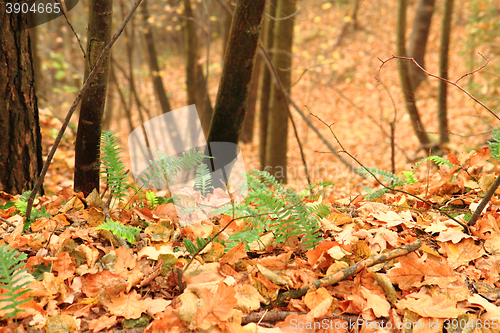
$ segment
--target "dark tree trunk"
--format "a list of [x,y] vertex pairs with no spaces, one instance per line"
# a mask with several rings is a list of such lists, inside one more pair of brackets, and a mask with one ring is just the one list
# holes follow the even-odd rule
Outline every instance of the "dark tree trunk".
[[[269,104],[272,80],[271,74],[266,66],[262,63],[260,77],[260,102],[259,125],[259,158],[261,171],[266,166],[266,162],[265,158],[266,152],[268,117]],[[268,53],[272,55],[271,50],[273,45],[274,35],[274,20],[268,19],[265,24],[265,28],[263,38],[263,44]],[[274,17],[276,10],[277,0],[269,0],[267,7],[267,12],[270,17]]]
[[[232,147],[219,154],[212,151],[214,158],[209,161],[212,171],[222,168],[235,159],[237,155],[237,145],[246,112],[247,99],[250,86],[261,28],[262,16],[266,0],[239,0],[236,5],[225,57],[225,61],[217,95],[211,126],[207,142],[222,142],[233,143]],[[214,180],[214,187],[221,187],[220,181],[224,183],[227,179]]]
[[254,127],[255,121],[255,116],[258,96],[259,84],[260,68],[262,64],[262,60],[260,56],[257,56],[254,68],[251,85],[247,102],[247,113],[244,121],[242,134],[241,135],[241,141],[245,143],[251,143],[253,140]]
[[[415,59],[418,64],[425,68],[425,57],[426,48],[434,7],[435,0],[419,0],[417,6],[416,12],[413,23],[409,44],[409,56]],[[421,82],[426,79],[426,74],[419,69],[415,64],[411,63],[409,68],[410,72],[410,77],[413,89],[415,92]]]
[[[439,63],[439,73],[442,78],[448,79],[448,55],[450,39],[453,7],[453,0],[445,0],[444,15],[442,22]],[[449,137],[447,113],[447,83],[439,79],[438,94],[438,116],[440,139],[440,143],[443,144],[449,142]]]
[[[75,191],[82,191],[86,194],[90,193],[94,188],[99,191],[100,167],[99,155],[100,151],[99,145],[102,126],[102,120],[106,98],[107,85],[109,69],[109,54],[82,98],[75,150],[75,170],[74,183]],[[87,78],[104,48],[109,42],[111,37],[112,21],[112,0],[90,0],[89,6],[88,41],[85,66],[85,78]]]
[[[285,183],[287,182],[287,159],[288,115],[288,102],[283,94],[280,90],[277,85],[272,85],[271,90],[269,120],[267,132],[266,161],[266,167],[270,168],[269,172],[277,179]],[[295,0],[278,0],[278,4],[276,12],[277,18],[290,17],[284,20],[280,20],[275,23],[274,30],[274,41],[273,48],[275,52],[272,57],[274,66],[277,70],[279,79],[280,80],[284,90],[290,94],[290,70],[292,61],[291,54],[293,39],[294,18],[293,14],[297,5]]]
[[[410,79],[408,66],[407,65],[407,61],[399,64],[399,72],[402,91],[405,101],[406,109],[409,114],[412,126],[422,149],[427,150],[431,145],[430,141],[424,128],[414,99],[414,93]],[[405,40],[406,20],[406,0],[398,0],[397,43],[397,56],[406,56]]]
[[26,29],[27,24],[25,15],[8,14],[4,10],[0,15],[0,34],[2,39],[0,43],[0,190],[13,194],[19,194],[27,190],[32,189],[42,168],[42,155],[41,138],[38,114],[37,98],[35,93],[33,60],[30,45],[30,37]]

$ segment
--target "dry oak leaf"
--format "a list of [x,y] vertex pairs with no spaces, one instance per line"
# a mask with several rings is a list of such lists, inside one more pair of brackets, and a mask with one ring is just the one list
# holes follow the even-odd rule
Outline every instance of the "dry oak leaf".
[[457,228],[448,228],[447,230],[440,232],[439,236],[435,239],[438,241],[443,242],[451,241],[455,244],[459,243],[461,240],[465,238],[477,239],[477,237],[471,236],[466,234],[462,232],[462,228],[461,228],[455,227]]
[[237,304],[237,308],[242,310],[248,313],[259,309],[261,305],[259,304],[262,303],[267,304],[268,302],[257,290],[256,288],[248,284],[237,284],[235,287],[236,292]]
[[148,310],[146,303],[141,299],[141,295],[137,294],[137,293],[134,289],[131,293],[127,294],[121,293],[120,297],[111,300],[107,305],[107,309],[110,313],[114,315],[121,316],[127,319],[136,319],[140,318],[142,313]]
[[112,316],[110,317],[106,315],[104,315],[100,317],[89,322],[89,329],[91,329],[93,333],[101,331],[104,329],[109,329],[115,325],[116,325],[117,321],[117,316]]
[[227,321],[233,314],[234,310],[237,305],[237,300],[235,296],[236,292],[232,286],[228,286],[224,283],[219,283],[216,294],[213,294],[210,290],[206,289],[201,291],[200,295],[203,302],[203,306],[197,309],[197,323],[199,328],[207,330],[221,321]]
[[232,265],[240,259],[247,257],[244,244],[241,242],[234,247],[228,251],[228,253],[223,256],[220,261],[222,263],[226,263]]
[[500,253],[500,234],[495,233],[485,241],[484,246],[485,250],[489,253],[493,255],[499,255]]
[[73,276],[75,272],[76,266],[74,259],[70,256],[68,252],[62,252],[57,255],[57,259],[53,262],[52,269],[58,273],[58,278],[65,280]]
[[160,314],[158,316],[145,330],[144,333],[163,333],[167,332],[172,333],[187,333],[191,332],[184,324],[182,320],[179,317],[178,313],[173,308],[169,306]]
[[475,245],[473,240],[469,239],[466,239],[456,245],[449,242],[441,243],[441,249],[445,252],[447,256],[447,260],[451,267],[454,269],[462,265],[467,265],[471,261],[479,258],[483,256],[485,252],[482,247]]
[[132,269],[136,268],[139,269],[139,266],[136,260],[133,256],[133,249],[128,249],[122,246],[116,250],[117,261],[114,266],[116,271],[115,272],[123,277],[127,277],[129,273],[128,269]]
[[464,313],[464,310],[457,309],[457,303],[451,299],[445,294],[434,295],[432,296],[426,294],[417,299],[406,299],[400,300],[396,305],[399,310],[408,309],[418,314],[423,317],[440,318],[457,318],[460,314]]
[[430,255],[424,262],[423,258],[419,258],[415,253],[410,253],[406,256],[401,257],[395,267],[388,271],[388,275],[392,283],[397,283],[400,289],[407,290],[413,287],[418,287],[424,284],[435,284],[442,288],[446,288],[451,283],[457,280],[457,276],[445,260],[441,258],[436,258]]
[[378,295],[373,293],[368,289],[362,286],[361,287],[361,293],[365,298],[367,302],[364,310],[368,309],[372,310],[376,318],[385,317],[389,317],[389,311],[391,307],[390,303],[385,299]]
[[173,301],[168,301],[164,299],[160,298],[152,299],[148,297],[144,301],[147,307],[147,314],[151,316],[153,318],[155,314],[163,312],[172,302]]
[[113,273],[109,271],[104,271],[93,274],[88,274],[82,277],[82,292],[88,297],[92,298],[98,296],[105,291],[111,297],[118,295],[122,291],[124,291],[126,287],[126,283],[124,278],[117,274]]
[[322,287],[314,291],[309,291],[304,297],[304,301],[307,306],[311,311],[308,313],[308,317],[312,320],[319,318],[324,317],[330,314],[330,310],[333,300],[333,298],[325,288]]
[[44,327],[46,333],[53,333],[72,332],[76,332],[78,328],[77,323],[74,317],[67,315],[64,314],[60,315],[52,316],[48,318]]

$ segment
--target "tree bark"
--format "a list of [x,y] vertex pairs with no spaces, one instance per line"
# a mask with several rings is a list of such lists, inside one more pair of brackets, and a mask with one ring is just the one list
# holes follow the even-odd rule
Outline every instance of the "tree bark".
[[[188,105],[195,104],[197,109],[205,137],[207,137],[209,132],[210,124],[213,111],[207,90],[205,77],[203,71],[203,67],[198,63],[199,59],[199,44],[197,36],[196,27],[194,21],[190,19],[186,19],[186,26],[184,32],[186,59],[186,81]],[[190,18],[194,18],[190,0],[184,0],[184,16]]]
[[[439,74],[441,78],[448,79],[448,71],[449,47],[451,30],[451,26],[453,7],[453,0],[445,0],[442,24],[440,45],[439,66]],[[443,144],[449,142],[449,135],[447,113],[447,89],[448,85],[445,81],[439,80],[438,93],[438,116],[440,139],[440,143]]]
[[[413,23],[409,44],[409,57],[414,58],[416,62],[424,68],[425,68],[425,57],[426,48],[434,7],[435,0],[419,0],[417,6],[416,12]],[[409,64],[410,79],[412,83],[413,90],[416,91],[420,83],[426,79],[425,73],[420,70],[414,63]]]
[[241,135],[241,141],[245,143],[250,143],[253,141],[254,131],[255,117],[257,101],[258,97],[259,83],[260,69],[262,61],[260,56],[257,56],[254,68],[251,85],[247,102],[247,114],[244,121],[242,134]]
[[[75,191],[83,191],[86,195],[96,188],[99,192],[100,168],[100,163],[99,159],[100,151],[100,138],[102,127],[102,119],[105,105],[109,67],[109,54],[102,65],[82,99],[75,149],[75,166],[74,185]],[[88,41],[85,66],[85,78],[87,78],[104,48],[109,42],[111,38],[112,20],[112,0],[90,0],[89,6]]]
[[[261,170],[263,170],[266,165],[266,157],[267,133],[270,95],[271,91],[272,78],[271,74],[266,66],[261,66],[260,83],[260,102],[259,125],[259,157]],[[268,19],[265,24],[265,28],[264,32],[263,41],[264,48],[272,55],[271,49],[272,49],[274,38],[274,20]],[[270,17],[274,17],[276,12],[277,0],[269,0],[267,7],[267,12]]]
[[[237,157],[237,145],[246,111],[247,101],[261,28],[262,16],[266,0],[239,0],[236,5],[225,57],[225,61],[217,95],[212,121],[208,138],[209,152],[214,158],[209,161],[211,172],[226,166]],[[222,142],[233,143],[230,148],[222,152],[210,151],[210,145],[214,142]],[[225,179],[214,180],[214,187],[221,187],[222,183],[227,183],[228,175]]]
[[[415,102],[414,93],[410,79],[408,66],[407,65],[407,61],[399,64],[399,73],[402,91],[405,101],[405,105],[410,117],[412,127],[418,139],[422,149],[427,150],[431,145],[430,141],[424,128]],[[406,21],[406,0],[398,0],[397,40],[397,55],[406,57],[405,39]]]
[[[269,121],[267,132],[266,161],[266,167],[270,168],[270,173],[278,180],[282,180],[283,184],[287,182],[287,151],[288,147],[287,143],[288,131],[288,111],[286,98],[275,84],[271,88]],[[277,69],[278,75],[284,89],[290,94],[290,70],[292,63],[291,53],[293,40],[294,16],[286,19],[277,21],[274,27],[274,41],[273,48],[275,52],[272,57],[274,67]],[[292,15],[295,11],[296,5],[296,0],[278,0],[276,15],[278,19]]]
[[13,194],[19,194],[32,189],[42,168],[42,152],[37,100],[35,89],[33,61],[30,45],[30,37],[27,30],[26,15],[9,14],[4,11],[0,13],[0,34],[2,38],[0,45],[0,190]]

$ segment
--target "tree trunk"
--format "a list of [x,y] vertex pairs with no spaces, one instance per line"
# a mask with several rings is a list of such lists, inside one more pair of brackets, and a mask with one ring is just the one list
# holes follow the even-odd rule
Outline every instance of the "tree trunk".
[[[414,99],[414,93],[410,79],[408,66],[407,65],[407,61],[399,64],[399,72],[402,91],[405,101],[406,109],[409,114],[412,126],[422,149],[427,150],[431,145],[430,141],[424,128]],[[397,55],[402,56],[406,56],[405,43],[406,17],[406,0],[399,0],[398,3],[397,37]]]
[[[287,183],[287,147],[288,125],[288,114],[287,101],[283,94],[275,84],[271,89],[269,121],[267,132],[266,161],[266,167],[270,168],[270,173],[277,179]],[[277,70],[279,79],[284,89],[290,94],[290,70],[292,61],[291,54],[293,38],[294,16],[276,22],[274,28],[274,41],[273,48],[275,52],[272,57],[274,66]],[[276,13],[277,18],[287,17],[291,15],[295,12],[296,4],[296,0],[278,0]]]
[[[450,39],[452,15],[453,9],[453,0],[445,0],[442,24],[440,47],[439,64],[439,75],[444,79],[448,79],[448,63],[449,55],[448,57]],[[438,81],[438,116],[440,139],[440,143],[443,144],[449,142],[449,137],[447,113],[447,90],[448,84],[441,80]]]
[[244,121],[242,134],[241,135],[241,141],[245,143],[251,143],[253,140],[256,108],[258,96],[259,84],[260,68],[262,64],[262,59],[258,55],[255,63],[253,75],[247,103],[247,114]]
[[[409,57],[414,58],[419,65],[425,68],[425,53],[434,7],[435,0],[419,0],[417,6],[415,17],[413,23],[409,44]],[[409,68],[410,72],[410,77],[412,84],[413,90],[416,91],[420,83],[426,79],[426,74],[419,69],[415,64],[411,63]]]
[[0,190],[13,194],[18,194],[33,188],[43,164],[42,159],[41,137],[38,114],[37,98],[35,93],[33,60],[30,45],[30,39],[27,29],[26,15],[9,14],[4,11],[0,11],[0,34],[2,38],[0,45]]
[[[184,32],[186,59],[186,81],[188,105],[195,104],[198,112],[203,131],[206,138],[209,131],[211,119],[213,111],[208,94],[205,77],[203,73],[203,67],[198,63],[199,59],[199,45],[194,21],[190,19],[186,19],[186,26]],[[188,18],[194,18],[190,0],[184,0],[184,16]]]
[[[109,67],[109,54],[82,98],[82,100],[75,149],[75,166],[74,185],[75,191],[82,191],[86,194],[90,193],[94,188],[99,191],[100,167],[99,155],[100,151],[99,145],[102,126],[102,119],[105,105]],[[104,48],[109,42],[111,38],[112,18],[112,0],[90,0],[89,7],[88,40],[85,67],[85,78],[87,78]]]
[[[260,80],[260,102],[259,125],[259,158],[261,171],[267,165],[265,160],[266,152],[268,117],[269,104],[272,80],[272,76],[267,67],[263,64],[261,67]],[[266,19],[263,41],[264,48],[272,55],[271,49],[272,49],[274,38],[274,20]],[[269,0],[267,7],[267,12],[270,17],[274,17],[276,10],[277,0]]]
[[[152,28],[148,22],[149,14],[147,6],[148,0],[143,0],[141,6],[143,17],[144,33],[149,61],[150,70],[153,82],[155,93],[159,101],[162,112],[164,114],[172,110],[160,74],[160,69],[158,63],[156,50],[152,30]],[[172,121],[167,123],[168,132],[166,134],[170,137],[171,141],[175,146],[176,151],[183,151],[184,148],[182,139],[180,135],[179,128],[175,122]]]
[[[218,152],[210,151],[214,158],[209,161],[211,172],[225,167],[237,157],[238,149],[237,145],[246,111],[247,99],[250,86],[261,28],[262,16],[266,0],[238,0],[235,9],[225,57],[225,61],[215,104],[209,135],[207,141],[209,145],[214,142],[220,142],[233,143],[230,148]],[[227,183],[228,175],[225,179],[214,179],[214,187],[221,187],[222,183]]]

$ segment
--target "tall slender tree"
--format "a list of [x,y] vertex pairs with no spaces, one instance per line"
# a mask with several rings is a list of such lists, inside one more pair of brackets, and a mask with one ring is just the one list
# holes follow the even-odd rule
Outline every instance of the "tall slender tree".
[[[237,157],[237,145],[246,113],[247,99],[253,71],[261,28],[262,17],[266,0],[238,0],[235,9],[225,56],[225,61],[218,91],[208,139],[208,144],[216,142],[225,142],[235,144],[223,151],[209,151],[214,158],[207,162],[213,172],[226,166]],[[221,187],[227,180],[227,174],[225,179],[214,179],[214,187]]]
[[[82,99],[75,149],[75,164],[74,187],[76,191],[82,191],[86,194],[90,193],[93,189],[99,190],[99,173],[100,169],[99,156],[100,149],[99,148],[103,114],[105,105],[108,78],[109,68],[109,54],[102,65]],[[113,9],[112,4],[112,0],[90,0],[89,5],[88,39],[85,66],[85,78],[87,78],[95,64],[99,56],[111,39],[112,17]]]
[[[269,171],[276,179],[281,180],[286,184],[287,178],[287,153],[288,147],[287,143],[288,129],[288,113],[287,100],[282,91],[280,91],[277,85],[273,85],[271,89],[269,119],[267,132],[266,159],[266,166],[270,167]],[[294,20],[294,13],[296,9],[296,0],[278,0],[276,15],[278,19],[274,27],[274,43],[273,45],[274,53],[272,57],[274,66],[278,72],[278,76],[283,88],[290,94],[290,70],[292,62],[292,51]]]
[[[451,26],[453,7],[453,0],[445,0],[444,11],[442,23],[440,47],[439,66],[439,70],[440,76],[444,79],[448,79],[448,61],[449,55],[448,55],[451,31]],[[440,143],[443,144],[449,142],[448,120],[447,113],[447,90],[448,84],[441,80],[439,80],[438,93],[438,115],[440,139]]]
[[[267,141],[267,133],[270,95],[271,91],[272,77],[266,65],[262,65],[261,68],[260,80],[259,85],[260,95],[259,100],[260,104],[259,117],[259,158],[261,169],[262,169],[267,165],[265,161]],[[263,38],[263,44],[268,53],[272,55],[271,51],[274,38],[274,20],[271,19],[266,20]],[[274,18],[276,10],[277,0],[269,0],[267,3],[267,10],[268,16]]]
[[[410,57],[414,58],[419,65],[425,68],[425,57],[426,48],[434,7],[435,0],[419,0],[418,3],[412,27],[412,32],[410,37],[408,53]],[[427,77],[414,63],[409,64],[410,76],[413,90],[416,91],[420,83]]]
[[38,114],[37,98],[35,93],[33,60],[30,45],[30,38],[27,28],[26,15],[9,14],[4,11],[0,11],[0,33],[2,40],[0,44],[0,190],[15,194],[32,189],[42,168],[42,155],[41,138]]
[[[419,141],[421,148],[426,149],[430,148],[431,144],[423,125],[421,118],[416,105],[412,85],[409,74],[408,66],[404,63],[399,65],[399,73],[402,91],[404,98],[407,111],[410,117],[412,127]],[[402,56],[406,56],[405,38],[407,1],[405,0],[398,0],[397,38],[396,40],[397,46],[397,55]]]

